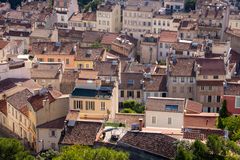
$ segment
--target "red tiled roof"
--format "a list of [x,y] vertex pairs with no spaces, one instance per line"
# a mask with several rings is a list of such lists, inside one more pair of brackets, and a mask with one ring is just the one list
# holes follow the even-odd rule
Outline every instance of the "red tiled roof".
[[198,58],[196,62],[200,67],[200,73],[198,74],[203,75],[225,75],[225,69],[224,60],[222,59],[216,59],[202,58]]
[[37,128],[53,128],[62,129],[64,126],[65,117],[61,117],[61,118],[56,119],[45,123],[37,126]]
[[102,43],[100,44],[111,45],[114,40],[118,37],[118,34],[114,33],[107,33],[103,35],[101,42]]
[[165,157],[168,159],[170,159],[174,157],[176,152],[176,147],[175,142],[176,144],[177,139],[174,138],[160,133],[156,133],[140,132],[134,132],[128,131],[122,138],[118,143],[118,145],[128,145],[137,149],[143,150],[147,152],[148,152]]
[[210,81],[200,80],[202,81],[197,81],[197,86],[223,86],[223,81]]
[[62,144],[71,145],[75,144],[86,145],[93,145],[96,139],[96,137],[98,133],[102,126],[102,123],[100,122],[93,122],[81,121],[77,121],[73,127],[68,126],[66,133],[65,131],[65,135],[61,138],[60,143]]
[[210,129],[194,128],[184,128],[184,131],[183,138],[188,139],[198,139],[203,140],[207,139],[208,136],[213,134],[221,136],[224,136],[224,131],[219,129]]
[[49,102],[50,103],[54,102],[57,97],[61,96],[61,94],[54,91],[47,91],[47,93],[41,95],[39,94],[32,96],[29,98],[28,97],[28,102],[30,103],[34,110],[35,111],[37,111],[41,109],[42,107],[43,109],[43,100],[47,100],[48,98]]
[[177,42],[177,32],[171,31],[162,31],[160,34],[160,40],[158,41],[163,42],[173,43]]

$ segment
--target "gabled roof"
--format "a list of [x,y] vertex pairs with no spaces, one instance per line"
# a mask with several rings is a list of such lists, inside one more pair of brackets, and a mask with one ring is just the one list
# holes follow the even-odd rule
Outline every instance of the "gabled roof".
[[195,75],[194,69],[195,59],[191,58],[177,58],[175,63],[174,61],[173,64],[170,65],[170,75],[173,76],[178,76],[183,77],[187,76],[190,77],[194,77]]
[[43,100],[49,100],[49,103],[51,103],[55,101],[56,99],[57,98],[61,96],[62,95],[59,91],[53,90],[49,91],[51,90],[46,91],[45,93],[39,94],[41,93],[32,96],[28,98],[28,102],[30,103],[33,108],[34,111],[36,112],[44,107],[43,104]]
[[61,144],[70,145],[76,144],[83,145],[87,145],[91,146],[95,144],[94,143],[96,139],[97,134],[101,128],[102,127],[102,123],[100,122],[95,122],[81,121],[77,121],[74,126],[68,126],[64,136],[62,137],[61,138],[59,143]]
[[134,148],[148,152],[170,159],[174,158],[177,149],[176,147],[176,143],[177,139],[174,138],[160,133],[156,133],[140,132],[134,132],[128,131],[120,140],[118,143],[118,145],[127,145]]
[[14,94],[7,98],[7,102],[13,106],[13,107],[21,112],[25,115],[27,116],[28,110],[29,109],[25,108],[28,104],[28,103],[27,99],[33,95],[28,89],[24,89],[24,90],[18,92]]
[[56,119],[45,123],[37,126],[37,128],[52,128],[59,129],[63,129],[64,125],[65,117],[61,117],[61,118]]
[[216,59],[202,58],[198,58],[196,61],[197,65],[200,67],[199,70],[199,74],[202,75],[225,75],[226,71],[225,73],[225,67],[224,60],[222,59]]

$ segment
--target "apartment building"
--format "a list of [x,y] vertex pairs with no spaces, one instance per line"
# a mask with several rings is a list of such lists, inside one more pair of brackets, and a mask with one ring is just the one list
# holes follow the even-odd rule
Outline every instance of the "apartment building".
[[147,100],[146,104],[145,119],[146,128],[151,127],[174,129],[182,130],[184,122],[184,117],[185,99],[183,98],[175,98],[153,97],[149,97]]
[[154,33],[159,33],[163,30],[176,31],[178,31],[179,24],[180,20],[176,19],[175,19],[170,15],[163,14],[159,12],[155,12],[152,19],[152,27],[151,32]]
[[170,13],[182,11],[184,10],[184,0],[164,0],[164,6],[167,10],[168,13]]
[[68,28],[68,21],[71,16],[75,13],[78,13],[79,9],[78,11],[78,5],[77,0],[56,0],[55,2],[54,0],[54,4],[53,7],[56,13],[57,22],[57,26],[60,28]]
[[141,56],[140,54],[141,63],[147,63],[152,64],[150,63],[155,63],[160,60],[158,52],[158,47],[159,35],[157,34],[145,34],[142,39],[140,43],[140,52]]
[[226,4],[222,4],[221,2],[213,4],[209,3],[210,4],[207,3],[202,6],[202,11],[200,15],[199,16],[198,23],[198,27],[199,31],[198,32],[198,36],[204,38],[204,37],[207,38],[214,40],[222,40],[224,32],[228,26],[229,22],[230,7]]
[[181,98],[192,99],[190,100],[195,100],[196,96],[195,94],[196,92],[196,81],[194,68],[195,64],[195,59],[191,58],[176,58],[171,60],[168,67],[169,67],[168,72],[169,70],[168,85],[168,91],[169,97]]
[[117,33],[121,31],[121,6],[118,4],[112,4],[108,2],[103,5],[100,5],[97,10],[96,15],[97,13],[97,29],[98,31],[115,32]]
[[195,68],[196,72],[196,81],[197,85],[196,92],[196,101],[197,101],[203,104],[203,111],[206,112],[219,112],[221,105],[221,96],[223,96],[224,91],[223,84],[224,80],[225,82],[225,76],[226,72],[225,69],[224,60],[222,59],[216,59],[198,58],[196,62]]
[[182,20],[180,23],[179,30],[178,28],[179,37],[184,40],[193,40],[194,38],[198,38],[198,25],[197,21],[191,20]]
[[101,61],[104,56],[105,52],[106,53],[104,49],[102,48],[93,48],[87,47],[85,48],[81,47],[83,48],[79,48],[75,56],[75,59],[74,64],[75,68],[84,69],[93,69],[94,67],[94,63],[97,61]]
[[158,50],[158,56],[160,60],[166,60],[166,59],[168,56],[172,51],[172,45],[178,41],[178,37],[177,32],[171,31],[162,31],[160,34]]
[[240,12],[238,11],[231,11],[229,17],[229,22],[228,27],[232,29],[240,29]]
[[77,51],[77,43],[71,42],[36,42],[32,44],[32,54],[36,57],[38,61],[43,62],[63,62],[65,66],[65,68],[70,69],[75,67],[74,65],[74,61],[75,55]]
[[102,120],[113,119],[115,118],[115,113],[119,112],[118,111],[117,90],[113,85],[109,85],[107,86],[102,86],[95,88],[89,89],[91,88],[84,88],[76,87],[72,92],[70,96],[70,102],[69,107],[70,105],[70,110],[75,110],[80,111],[78,116],[82,119],[98,119]]
[[79,13],[73,14],[69,20],[68,24],[68,28],[71,29],[82,31],[90,30],[91,31],[95,31],[99,30],[97,28],[97,17],[95,12],[87,12],[85,13]]
[[154,8],[151,6],[146,5],[142,6],[133,6],[127,5],[123,11],[123,31],[133,35],[134,38],[140,39],[141,35],[143,35],[146,33],[150,33],[152,29],[152,19],[154,12]]
[[61,62],[57,63],[56,62],[54,63],[49,62],[43,63],[39,62],[41,63],[34,64],[30,71],[31,71],[31,79],[32,79],[40,85],[40,86],[45,87],[52,87],[53,89],[60,90],[60,86],[62,78],[62,75],[64,71],[64,68]]

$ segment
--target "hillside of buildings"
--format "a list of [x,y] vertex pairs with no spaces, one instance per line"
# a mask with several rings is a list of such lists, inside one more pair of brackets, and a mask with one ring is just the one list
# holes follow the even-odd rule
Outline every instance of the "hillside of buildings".
[[[165,159],[188,160],[201,158],[203,160],[214,159],[227,160],[231,159],[236,160],[240,159],[240,46],[240,11],[236,0],[106,0],[81,1],[80,8],[78,0],[29,1],[14,9],[10,3],[20,3],[18,0],[0,3],[0,159],[19,159],[39,157],[49,155],[61,160],[66,156],[72,157],[84,157],[81,151],[85,151],[90,155],[105,157],[110,160],[116,155],[123,159],[138,160],[157,160]],[[16,148],[16,152],[12,152],[12,143]],[[1,150],[8,150],[7,154]],[[1,158],[5,156],[10,156],[10,158]]]

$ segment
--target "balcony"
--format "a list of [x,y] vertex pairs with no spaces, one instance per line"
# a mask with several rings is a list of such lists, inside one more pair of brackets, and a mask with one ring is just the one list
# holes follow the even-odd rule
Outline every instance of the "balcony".
[[221,30],[222,26],[222,24],[217,24],[219,25],[215,24],[211,24],[199,23],[198,25],[199,29],[212,30]]

